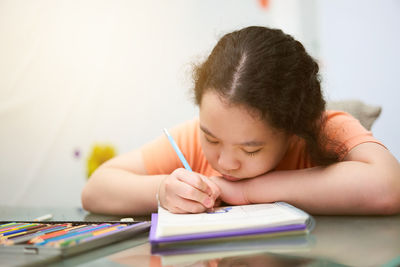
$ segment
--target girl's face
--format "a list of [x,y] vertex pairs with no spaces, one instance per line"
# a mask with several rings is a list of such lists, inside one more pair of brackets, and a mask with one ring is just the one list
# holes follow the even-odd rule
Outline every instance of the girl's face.
[[260,120],[257,116],[253,116],[245,107],[234,105],[229,105],[218,95],[212,91],[208,91],[203,95],[200,110],[200,128],[201,130],[200,139],[204,154],[208,161],[214,169],[221,173],[226,180],[235,181],[246,178],[252,178],[263,174],[274,169],[286,153],[289,144],[290,136],[268,126],[265,121]]

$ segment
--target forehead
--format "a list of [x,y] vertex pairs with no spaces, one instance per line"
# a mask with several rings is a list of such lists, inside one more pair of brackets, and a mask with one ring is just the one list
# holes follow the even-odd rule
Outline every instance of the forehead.
[[226,137],[230,139],[235,139],[236,142],[247,141],[254,139],[261,141],[264,141],[276,135],[278,131],[268,125],[268,123],[264,120],[254,111],[242,105],[237,105],[230,103],[214,92],[208,92],[204,94],[200,107],[200,124],[218,138]]

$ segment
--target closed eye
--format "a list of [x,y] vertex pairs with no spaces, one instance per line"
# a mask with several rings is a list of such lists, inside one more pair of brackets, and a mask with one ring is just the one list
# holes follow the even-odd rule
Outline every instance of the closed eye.
[[207,135],[204,135],[207,142],[211,143],[212,144],[218,144],[219,142],[220,141],[210,139]]
[[247,155],[252,156],[253,156],[262,150],[262,148],[259,148],[259,149],[252,151],[248,151],[243,149],[243,150]]

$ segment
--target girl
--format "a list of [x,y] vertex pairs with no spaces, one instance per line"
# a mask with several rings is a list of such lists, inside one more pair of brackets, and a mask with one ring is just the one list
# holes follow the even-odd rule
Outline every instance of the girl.
[[82,203],[84,208],[92,212],[116,214],[148,214],[157,210],[157,194],[160,206],[176,213],[198,213],[217,205],[220,201],[234,205],[285,201],[314,214],[392,214],[400,211],[400,165],[390,152],[352,117],[347,113],[336,111],[325,111],[325,103],[321,91],[317,64],[306,52],[302,44],[279,30],[262,27],[249,27],[224,35],[204,63],[194,70],[194,95],[199,108],[199,118],[174,128],[171,133],[194,171],[185,170],[167,139],[163,136],[137,150],[117,157],[107,162],[96,170],[83,190]]

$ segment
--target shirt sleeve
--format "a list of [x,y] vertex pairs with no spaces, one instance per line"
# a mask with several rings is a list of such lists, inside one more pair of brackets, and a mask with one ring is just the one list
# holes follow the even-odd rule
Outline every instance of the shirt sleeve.
[[347,113],[342,111],[327,111],[327,119],[326,132],[329,138],[333,140],[339,144],[339,149],[344,151],[344,156],[351,150],[358,145],[363,143],[370,142],[376,143],[384,146],[381,142],[376,139],[372,134],[372,132],[364,128],[358,120]]
[[[165,135],[162,135],[157,138],[141,147],[141,151],[144,164],[148,174],[151,175],[164,174],[168,174],[172,173],[175,169],[183,167],[183,166],[172,146]],[[190,150],[190,145],[191,133],[192,129],[195,125],[196,121],[194,119],[193,121],[189,121],[173,128],[169,131],[171,135],[174,139],[183,154],[190,164],[192,160],[192,158],[188,150]]]

